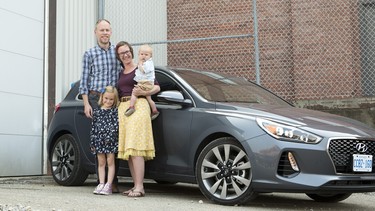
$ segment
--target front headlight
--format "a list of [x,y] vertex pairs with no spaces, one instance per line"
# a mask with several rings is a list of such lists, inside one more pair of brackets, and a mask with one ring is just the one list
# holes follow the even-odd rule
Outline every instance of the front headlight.
[[259,126],[269,134],[275,138],[280,140],[298,142],[309,143],[314,144],[319,143],[322,139],[322,138],[316,135],[300,129],[296,127],[289,125],[281,123],[273,122],[273,121],[260,118],[257,118],[256,120]]

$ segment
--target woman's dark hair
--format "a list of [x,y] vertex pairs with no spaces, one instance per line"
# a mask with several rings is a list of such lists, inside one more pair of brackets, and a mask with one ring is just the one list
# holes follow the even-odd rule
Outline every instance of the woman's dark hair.
[[121,41],[117,43],[115,50],[116,57],[120,62],[122,66],[122,63],[120,59],[120,57],[118,53],[118,48],[120,48],[122,46],[128,46],[131,54],[132,59],[134,59],[134,54],[132,46],[127,42],[125,41]]

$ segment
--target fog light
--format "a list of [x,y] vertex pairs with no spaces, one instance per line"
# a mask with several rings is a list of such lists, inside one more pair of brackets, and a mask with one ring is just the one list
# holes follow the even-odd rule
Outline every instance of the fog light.
[[292,153],[290,152],[288,152],[288,158],[292,168],[294,171],[299,171],[299,168],[295,159]]

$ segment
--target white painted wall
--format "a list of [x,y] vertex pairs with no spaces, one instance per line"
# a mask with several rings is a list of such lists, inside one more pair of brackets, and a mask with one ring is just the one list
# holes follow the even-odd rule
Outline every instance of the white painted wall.
[[95,24],[97,20],[98,3],[97,0],[65,0],[63,1],[57,1],[56,48],[56,103],[59,103],[65,96],[68,92],[72,83],[80,79],[82,68],[82,59],[85,51],[96,44],[96,40],[94,32]]
[[0,35],[0,97],[1,101],[0,106],[0,176],[38,175],[42,174],[43,166],[42,160],[43,154],[43,88],[44,83],[43,79],[44,71],[43,55],[44,47],[44,0],[0,0],[0,16],[2,32]]

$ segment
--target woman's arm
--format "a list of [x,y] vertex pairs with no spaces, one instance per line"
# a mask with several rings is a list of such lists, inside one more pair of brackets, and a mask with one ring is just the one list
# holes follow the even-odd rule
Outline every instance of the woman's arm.
[[152,87],[154,88],[148,91],[145,91],[137,87],[134,88],[132,94],[138,97],[139,96],[150,96],[155,94],[159,92],[160,91],[160,87],[159,85],[155,85]]

